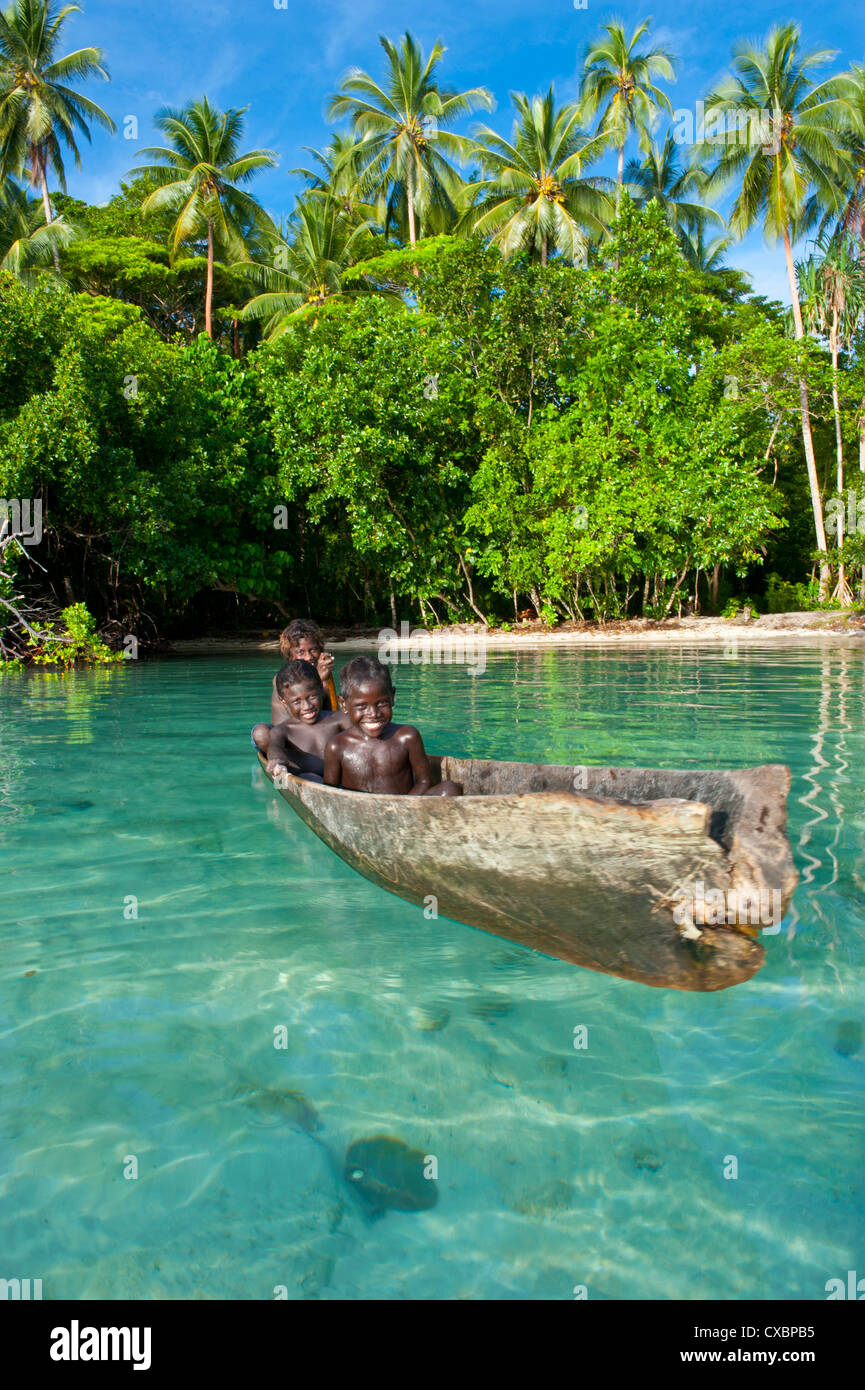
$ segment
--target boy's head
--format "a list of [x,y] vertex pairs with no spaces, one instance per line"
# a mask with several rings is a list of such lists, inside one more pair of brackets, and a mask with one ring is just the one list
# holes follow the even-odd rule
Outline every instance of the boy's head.
[[295,619],[290,622],[280,635],[280,651],[285,661],[301,660],[315,665],[324,648],[323,638],[317,625],[307,620]]
[[323,702],[323,690],[320,678],[314,666],[305,660],[293,660],[286,663],[276,675],[276,687],[277,695],[290,717],[298,721],[312,724],[317,721],[321,713]]
[[356,727],[368,737],[377,738],[391,720],[395,693],[389,668],[375,658],[359,656],[348,663],[340,673],[341,705]]

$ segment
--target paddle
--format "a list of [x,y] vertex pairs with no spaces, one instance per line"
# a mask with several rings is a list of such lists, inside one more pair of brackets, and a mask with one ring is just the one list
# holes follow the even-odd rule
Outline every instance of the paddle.
[[327,691],[331,707],[334,712],[339,712],[339,706],[334,679],[332,673],[328,675],[327,686]]

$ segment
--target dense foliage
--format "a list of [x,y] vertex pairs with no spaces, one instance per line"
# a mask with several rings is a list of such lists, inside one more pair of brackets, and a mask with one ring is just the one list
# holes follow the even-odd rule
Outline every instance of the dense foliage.
[[[511,138],[485,125],[460,136],[452,124],[494,102],[485,87],[459,93],[438,84],[446,49],[384,39],[384,81],[354,69],[329,101],[332,118],[349,123],[301,174],[309,186],[279,227],[247,189],[276,154],[245,147],[243,110],[219,111],[205,96],[155,117],[166,139],[100,208],[66,195],[64,157],[80,162],[79,138],[110,118],[67,80],[108,77],[100,48],[59,57],[68,12],[49,0],[14,0],[0,34],[0,468],[2,621],[24,642],[28,593],[47,633],[63,611],[70,648],[84,631],[81,603],[116,637],[273,619],[298,609],[331,621],[506,619],[528,607],[546,621],[676,613],[685,605],[722,612],[735,591],[778,604],[865,598],[865,183],[865,68],[817,77],[833,54],[806,52],[795,24],[775,26],[760,49],[742,45],[705,105],[714,126],[684,137],[662,83],[675,80],[676,56],[613,20],[587,50],[578,101],[514,93]],[[752,296],[746,276],[722,264],[733,238],[760,224],[784,253],[792,311]],[[14,512],[25,503],[41,507],[40,533],[9,543]],[[723,187],[734,195],[729,228],[709,202]],[[615,180],[589,171],[606,152],[616,155]],[[813,233],[813,252],[794,264],[793,243]]]
[[784,578],[799,580],[810,549],[797,417],[797,372],[809,371],[815,398],[829,397],[830,384],[819,353],[806,360],[777,317],[727,284],[688,269],[660,207],[638,212],[627,199],[604,257],[586,270],[519,257],[507,261],[480,241],[441,238],[370,268],[394,286],[411,281],[417,302],[411,307],[372,297],[334,302],[239,360],[206,339],[164,341],[134,305],[43,285],[30,291],[8,276],[0,288],[0,496],[43,498],[45,537],[39,553],[58,592],[128,625],[144,612],[176,624],[194,600],[194,614],[226,620],[242,598],[261,617],[308,607],[330,619],[506,617],[527,600],[547,618],[670,612],[707,575],[700,600],[718,599],[717,572],[743,573],[788,526],[800,547],[772,564]]

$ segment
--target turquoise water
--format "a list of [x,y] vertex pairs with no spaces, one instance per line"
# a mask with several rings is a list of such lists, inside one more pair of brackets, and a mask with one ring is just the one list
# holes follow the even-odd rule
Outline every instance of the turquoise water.
[[[861,1189],[865,903],[865,660],[861,647],[812,650],[684,651],[604,650],[492,655],[483,675],[441,666],[398,668],[398,713],[421,726],[431,750],[552,762],[724,767],[782,760],[793,768],[789,832],[802,881],[780,935],[765,938],[767,965],[751,982],[712,996],[656,990],[567,966],[456,923],[432,919],[353,874],[308,831],[260,775],[249,744],[249,725],[266,713],[272,662],[258,657],[130,664],[119,671],[8,676],[0,682],[0,918],[3,946],[0,970],[0,1277],[42,1278],[44,1298],[233,1298],[410,1299],[570,1299],[584,1285],[590,1299],[825,1298],[825,1281],[865,1267]],[[343,1178],[346,1147],[384,1133],[437,1160],[438,1204],[372,1219]],[[585,1051],[572,1046],[579,1025],[588,1029]]]

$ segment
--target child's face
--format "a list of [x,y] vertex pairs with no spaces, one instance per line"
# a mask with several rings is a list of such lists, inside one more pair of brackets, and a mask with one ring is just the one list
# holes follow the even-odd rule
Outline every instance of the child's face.
[[298,721],[312,724],[316,722],[321,712],[322,706],[322,694],[318,687],[306,682],[301,682],[287,687],[280,697],[282,703],[289,713],[291,717]]
[[317,666],[318,660],[321,655],[322,649],[312,638],[304,637],[291,645],[291,659],[308,661],[312,666]]
[[341,701],[342,706],[354,725],[368,738],[378,738],[391,720],[393,708],[394,693],[379,680],[367,680],[354,685],[346,698]]

